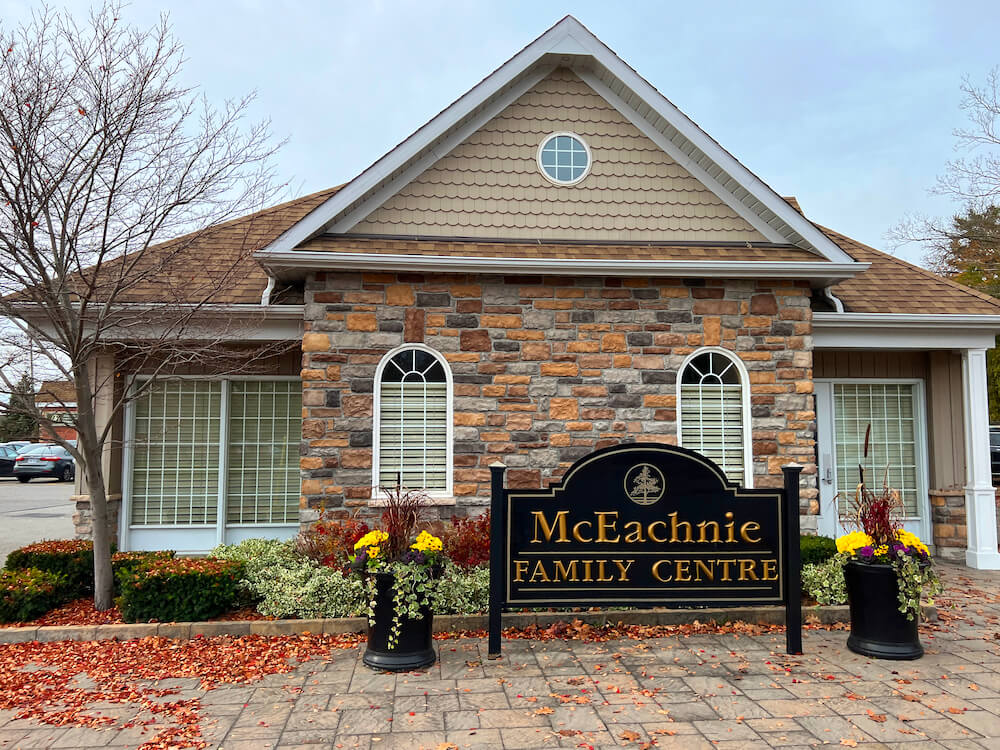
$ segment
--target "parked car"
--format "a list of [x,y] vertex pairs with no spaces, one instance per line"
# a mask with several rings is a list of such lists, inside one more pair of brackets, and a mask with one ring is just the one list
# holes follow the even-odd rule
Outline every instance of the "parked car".
[[0,445],[0,477],[8,477],[14,475],[13,470],[17,453],[16,447],[8,445]]
[[63,482],[72,480],[75,476],[75,462],[71,454],[62,446],[47,444],[35,446],[15,457],[14,470],[14,475],[20,482],[25,483],[34,478],[44,477],[55,478]]
[[996,426],[990,426],[989,432],[990,446],[991,472],[995,486],[1000,480],[1000,425]]

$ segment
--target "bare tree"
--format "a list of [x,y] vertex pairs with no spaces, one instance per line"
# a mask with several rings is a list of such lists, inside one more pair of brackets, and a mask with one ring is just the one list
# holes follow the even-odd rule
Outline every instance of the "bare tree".
[[[888,231],[888,238],[896,247],[916,241],[928,250],[928,260],[936,272],[948,273],[956,246],[969,243],[997,244],[998,238],[997,229],[988,222],[974,220],[977,216],[990,215],[1000,203],[1000,67],[994,67],[987,75],[984,84],[978,85],[966,76],[961,85],[963,98],[960,106],[967,116],[969,126],[954,130],[955,150],[962,155],[947,162],[944,174],[939,176],[930,193],[951,197],[962,205],[965,214],[944,218],[910,216]],[[994,271],[1000,264],[992,263]]]
[[[68,13],[41,8],[21,27],[0,27],[0,313],[13,321],[6,351],[23,360],[6,362],[0,373],[4,390],[13,390],[30,340],[52,368],[75,385],[77,446],[66,444],[81,468],[92,507],[95,569],[95,606],[104,610],[113,604],[105,469],[101,458],[111,439],[111,421],[99,423],[98,408],[116,416],[142,386],[133,374],[157,375],[228,352],[234,369],[261,355],[223,344],[235,338],[234,323],[220,323],[220,294],[246,273],[259,232],[252,222],[224,223],[272,201],[275,193],[271,164],[274,151],[267,123],[244,126],[250,97],[228,102],[218,109],[178,81],[184,55],[165,18],[152,28],[142,30],[121,21],[119,4],[111,2],[79,21]],[[227,242],[225,258],[208,263],[194,249],[213,232]],[[109,352],[115,356],[113,372],[98,372],[94,361]],[[44,413],[35,412],[42,427],[52,427]]]

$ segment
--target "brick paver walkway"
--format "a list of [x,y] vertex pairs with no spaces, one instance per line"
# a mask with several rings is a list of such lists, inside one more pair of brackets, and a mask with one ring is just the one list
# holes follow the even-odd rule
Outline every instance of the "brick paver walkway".
[[[845,631],[809,630],[805,636],[803,657],[789,658],[782,653],[783,636],[712,635],[589,643],[577,641],[506,641],[503,661],[487,662],[483,639],[440,641],[440,662],[425,674],[377,674],[361,665],[359,648],[334,653],[329,662],[309,662],[287,675],[272,676],[252,685],[223,686],[205,694],[191,680],[170,682],[183,688],[181,697],[202,697],[206,741],[229,750],[281,747],[451,750],[458,748],[612,747],[705,749],[837,746],[872,748],[1000,748],[1000,573],[981,573],[954,566],[942,566],[948,585],[940,623],[922,628],[927,655],[917,662],[877,662],[847,652]],[[0,741],[5,748],[135,747],[145,739],[134,730],[114,731],[50,727],[8,719],[12,712],[0,712]]]

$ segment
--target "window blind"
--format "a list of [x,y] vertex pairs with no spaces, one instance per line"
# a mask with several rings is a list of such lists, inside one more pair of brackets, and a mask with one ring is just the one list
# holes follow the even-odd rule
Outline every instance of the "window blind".
[[401,472],[403,485],[408,487],[442,491],[447,489],[447,384],[443,382],[385,382],[381,383],[379,434],[379,482],[381,486],[394,486]]
[[[293,381],[219,381],[184,379],[158,381],[135,401],[130,500],[130,523],[137,526],[217,525],[220,493],[224,493],[224,521],[230,525],[288,524],[297,522],[300,482],[298,449],[301,439],[301,384]],[[219,486],[219,474],[223,445],[226,449],[225,488]],[[223,424],[222,415],[224,397],[229,415]]]
[[744,454],[745,438],[743,420],[742,386],[738,384],[725,384],[717,382],[700,382],[696,384],[682,384],[680,389],[682,422],[681,427],[681,441],[684,446],[699,452],[719,465],[730,480],[743,484],[745,476]]
[[301,438],[301,384],[293,381],[234,381],[230,384],[226,516],[227,523],[247,525],[296,522],[298,518],[298,502],[300,494],[299,445]]
[[177,380],[157,382],[136,402],[131,497],[131,523],[139,525],[214,525],[217,519],[220,428],[221,382]]
[[[838,502],[842,513],[854,497],[859,480],[859,464],[864,466],[866,485],[875,492],[885,483],[900,493],[906,515],[918,516],[919,477],[917,459],[918,452],[914,402],[915,394],[913,384],[835,383],[833,388],[835,441]],[[864,457],[865,433],[870,423],[872,428],[867,460]]]

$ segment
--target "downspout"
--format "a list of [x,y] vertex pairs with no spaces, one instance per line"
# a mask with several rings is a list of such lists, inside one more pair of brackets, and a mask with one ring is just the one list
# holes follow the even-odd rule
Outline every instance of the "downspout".
[[269,274],[267,284],[261,296],[261,306],[267,306],[270,304],[270,297],[275,285],[275,277]]
[[[845,311],[842,301],[833,294],[831,285],[823,288],[823,294],[831,303],[834,307],[835,311],[839,313],[844,313]],[[273,283],[273,278],[270,282]]]

